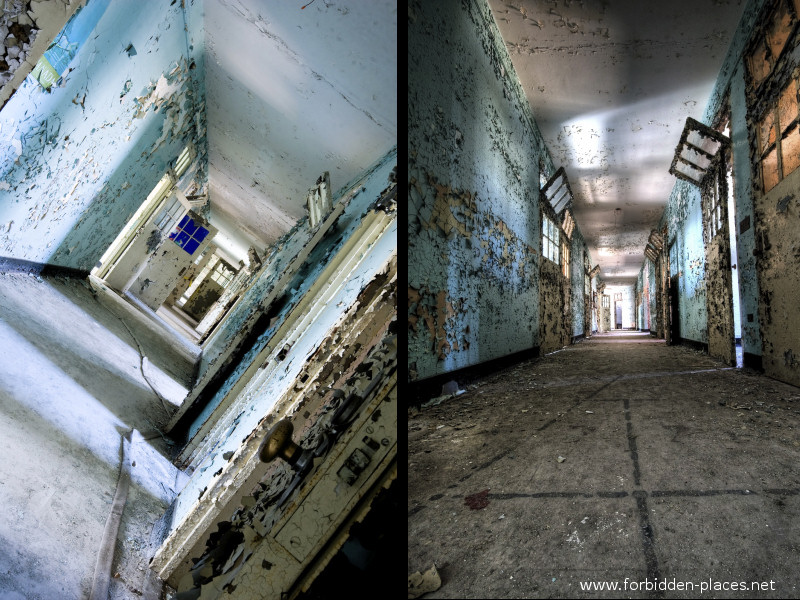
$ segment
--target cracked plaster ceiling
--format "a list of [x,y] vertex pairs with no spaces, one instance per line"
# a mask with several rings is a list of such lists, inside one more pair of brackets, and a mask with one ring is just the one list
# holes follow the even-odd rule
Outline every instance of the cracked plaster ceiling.
[[673,0],[669,2],[643,2],[639,0],[590,1],[568,0],[502,2],[488,1],[535,117],[557,167],[564,166],[574,194],[574,214],[596,264],[601,265],[601,278],[610,285],[633,285],[644,260],[644,249],[650,232],[658,223],[676,180],[668,171],[687,116],[700,120],[744,7],[743,0]]
[[324,171],[329,171],[333,193],[384,155],[396,142],[397,84],[397,4],[386,0],[363,2],[355,0],[298,0],[275,2],[264,0],[205,0],[206,88],[209,168],[209,197],[213,213],[236,224],[259,245],[271,244],[305,215],[306,194]]

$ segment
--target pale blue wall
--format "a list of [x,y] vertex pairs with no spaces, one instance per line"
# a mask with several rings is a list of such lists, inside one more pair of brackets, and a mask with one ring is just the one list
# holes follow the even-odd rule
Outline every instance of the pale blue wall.
[[540,162],[549,177],[555,170],[487,3],[482,0],[427,2],[415,0],[408,5],[409,66],[408,107],[409,145],[408,261],[410,293],[420,297],[409,304],[409,365],[411,378],[424,378],[539,346],[539,288],[540,230],[538,206]]
[[[747,125],[743,55],[764,0],[749,0],[734,36],[701,120],[710,125],[720,111],[726,98],[730,99],[732,144],[737,227],[738,263],[741,301],[740,308],[744,352],[761,355],[761,343],[758,320],[758,287],[755,264],[751,169]],[[679,258],[677,268],[680,272],[679,305],[681,337],[700,342],[707,343],[707,316],[705,282],[705,260],[702,233],[699,188],[677,179],[659,227],[666,223],[669,227],[669,242],[675,241]],[[750,217],[750,228],[741,235],[738,227],[746,217]],[[651,299],[651,314],[655,316],[655,295]],[[641,273],[636,289],[642,290]],[[656,329],[654,320],[650,328]]]
[[[200,154],[190,172],[200,186],[206,181],[202,2],[178,2],[133,2],[125,0],[90,0],[65,27],[72,33],[92,31],[78,49],[61,83],[46,92],[30,75],[3,108],[0,146],[0,256],[90,270],[188,141],[194,139]],[[175,90],[137,115],[162,74],[175,83]],[[125,50],[132,43],[135,55]]]

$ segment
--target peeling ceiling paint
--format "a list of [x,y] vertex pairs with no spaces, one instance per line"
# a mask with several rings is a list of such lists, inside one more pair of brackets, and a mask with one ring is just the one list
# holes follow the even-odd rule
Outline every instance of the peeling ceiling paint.
[[214,211],[236,223],[260,245],[272,244],[304,215],[307,192],[323,172],[330,171],[332,189],[337,191],[396,144],[397,80],[397,5],[387,0],[368,2],[319,0],[314,2],[267,2],[263,0],[205,0],[206,81],[209,158],[209,197]]
[[743,0],[692,2],[682,0],[669,2],[552,0],[548,2],[488,0],[493,13],[535,117],[557,166],[565,166],[574,195],[574,214],[596,264],[601,266],[603,280],[610,284],[629,285],[634,283],[644,259],[644,247],[651,229],[657,225],[676,180],[668,171],[687,116],[700,120],[745,4]]

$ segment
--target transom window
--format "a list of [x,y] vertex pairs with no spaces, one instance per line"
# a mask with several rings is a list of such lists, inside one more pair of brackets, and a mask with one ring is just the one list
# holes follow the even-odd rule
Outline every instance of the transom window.
[[610,308],[610,296],[608,295],[603,295],[602,300],[602,306],[605,308]]
[[543,255],[554,262],[559,264],[559,230],[554,221],[545,215],[543,215],[543,233],[542,237],[543,243]]

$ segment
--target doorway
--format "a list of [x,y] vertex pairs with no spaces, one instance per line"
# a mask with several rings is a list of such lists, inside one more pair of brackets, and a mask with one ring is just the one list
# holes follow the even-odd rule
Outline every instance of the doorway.
[[672,343],[676,344],[680,343],[681,338],[680,331],[679,299],[680,296],[679,291],[679,271],[675,272],[679,264],[678,259],[678,248],[674,239],[668,249],[668,253],[670,265],[670,272],[671,276],[669,282],[670,330]]
[[732,272],[730,238],[728,216],[728,181],[725,156],[723,151],[717,163],[710,168],[701,186],[701,202],[703,217],[703,234],[705,245],[706,275],[706,292],[708,316],[708,334],[709,354],[722,360],[729,365],[736,365],[732,286]]

